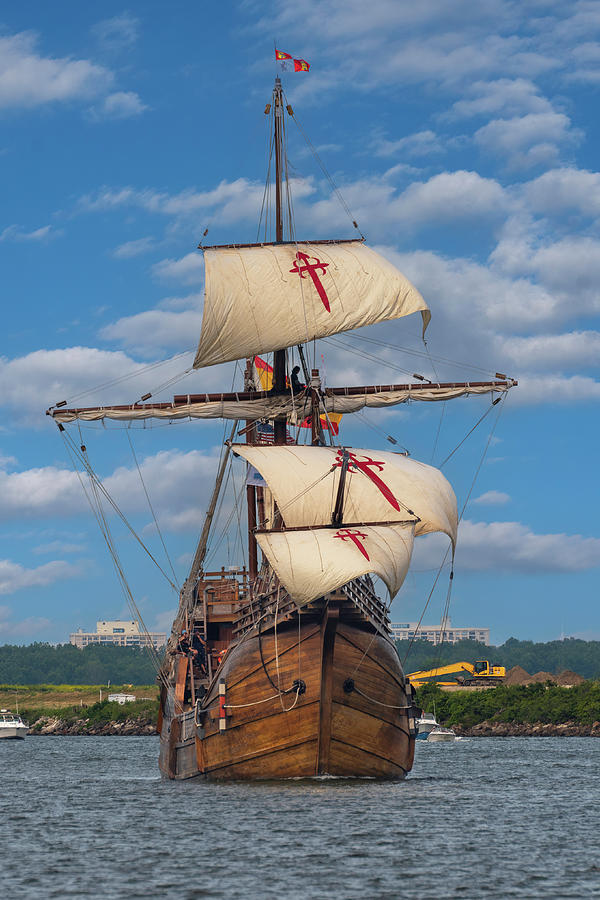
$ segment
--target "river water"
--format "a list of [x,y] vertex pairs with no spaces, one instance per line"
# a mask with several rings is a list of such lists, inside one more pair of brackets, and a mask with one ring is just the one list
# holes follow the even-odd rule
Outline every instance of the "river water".
[[22,742],[0,741],[0,782],[3,812],[0,822],[0,889],[6,898],[226,898],[296,900],[402,898],[600,898],[600,740],[592,738],[471,738],[451,744],[420,744],[411,776],[401,783],[330,779],[221,785],[162,781],[157,771],[158,740],[152,737],[31,737]]

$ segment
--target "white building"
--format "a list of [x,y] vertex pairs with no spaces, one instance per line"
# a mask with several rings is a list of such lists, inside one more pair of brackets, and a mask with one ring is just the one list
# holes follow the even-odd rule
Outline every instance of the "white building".
[[85,632],[81,629],[74,633],[70,634],[70,643],[81,649],[91,644],[112,645],[131,647],[141,647],[151,645],[158,649],[166,644],[166,633],[145,633],[141,631],[137,620],[106,620],[97,622],[96,632]]
[[490,627],[472,626],[453,626],[449,618],[444,626],[429,626],[416,623],[392,623],[390,627],[392,632],[393,640],[426,640],[434,644],[445,643],[453,644],[463,640],[474,640],[489,646],[490,642]]
[[134,702],[136,699],[136,695],[132,694],[118,693],[108,694],[108,702],[116,702],[122,705],[129,702]]

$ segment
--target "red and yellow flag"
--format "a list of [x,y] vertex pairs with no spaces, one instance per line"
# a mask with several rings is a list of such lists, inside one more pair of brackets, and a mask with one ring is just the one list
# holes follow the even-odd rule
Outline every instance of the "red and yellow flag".
[[296,72],[304,71],[308,72],[310,68],[310,64],[306,60],[293,58],[291,54],[275,49],[275,58],[281,71],[291,71],[293,62],[293,70]]
[[259,390],[266,391],[271,391],[273,384],[273,370],[271,366],[267,364],[265,360],[258,356],[254,356],[254,366],[255,382],[257,381],[260,385]]
[[[334,435],[338,435],[339,431],[339,424],[344,414],[327,413],[327,417],[324,413],[320,413],[320,422],[321,426],[324,431],[330,431]],[[300,426],[302,428],[311,428],[312,426],[311,416],[307,416]]]

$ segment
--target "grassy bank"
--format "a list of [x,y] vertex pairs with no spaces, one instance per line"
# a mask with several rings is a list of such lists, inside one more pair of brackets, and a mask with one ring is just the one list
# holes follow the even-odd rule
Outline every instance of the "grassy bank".
[[[97,727],[113,722],[124,722],[129,719],[139,718],[156,723],[158,711],[158,688],[156,684],[132,687],[130,684],[105,686],[95,685],[43,685],[0,685],[0,707],[16,710],[18,700],[19,711],[23,719],[33,726],[42,719],[53,718],[60,719],[69,727],[74,723],[83,719],[88,720],[90,727]],[[136,701],[121,705],[116,702],[108,702],[107,697],[109,693],[130,693],[136,696]]]
[[107,698],[108,694],[117,693],[126,693],[133,694],[139,699],[144,698],[154,700],[158,699],[158,688],[156,684],[132,686],[131,684],[115,684],[108,687],[104,685],[81,685],[59,684],[14,685],[0,684],[0,707],[9,708],[15,712],[17,700],[21,711],[28,708],[55,710],[72,706],[85,707],[93,705],[101,699],[100,694],[103,700]]
[[38,731],[47,724],[49,719],[59,719],[61,723],[61,728],[68,728],[80,722],[82,732],[115,723],[123,723],[129,720],[137,720],[143,723],[156,724],[158,713],[158,699],[145,699],[123,704],[105,700],[97,702],[89,706],[27,707],[20,709],[21,715],[34,731]]
[[588,681],[571,688],[542,684],[522,686],[500,686],[480,692],[460,692],[446,693],[434,685],[426,685],[417,692],[417,704],[429,711],[433,711],[434,705],[438,721],[444,725],[470,727],[483,722],[513,723],[517,724],[538,723],[558,724],[569,722],[579,725],[591,725],[600,720],[600,681]]

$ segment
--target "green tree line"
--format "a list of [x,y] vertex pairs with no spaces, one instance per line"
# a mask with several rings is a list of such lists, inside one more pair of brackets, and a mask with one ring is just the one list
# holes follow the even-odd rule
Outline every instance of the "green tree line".
[[443,644],[437,647],[425,640],[414,641],[411,647],[409,641],[397,641],[396,645],[405,670],[408,673],[461,661],[473,662],[478,659],[488,659],[492,664],[503,665],[508,669],[518,665],[531,674],[541,671],[557,674],[564,670],[572,670],[587,679],[600,678],[600,641],[586,641],[572,638],[544,643],[538,643],[511,638],[499,646],[488,646],[475,641],[461,641],[455,644]]
[[600,720],[600,681],[589,681],[571,688],[540,684],[517,686],[502,685],[483,691],[467,691],[445,692],[433,684],[425,685],[417,691],[416,703],[428,711],[434,711],[439,722],[447,726],[458,725],[469,727],[485,721],[522,724],[543,723],[559,724],[571,721],[581,725],[591,725]]
[[142,648],[91,645],[81,650],[70,644],[53,645],[39,642],[24,646],[0,645],[0,684],[104,684],[108,683],[142,685],[152,684],[156,677],[155,667],[147,651]]

